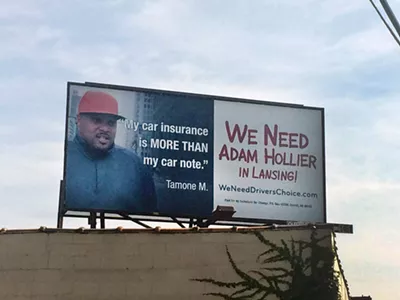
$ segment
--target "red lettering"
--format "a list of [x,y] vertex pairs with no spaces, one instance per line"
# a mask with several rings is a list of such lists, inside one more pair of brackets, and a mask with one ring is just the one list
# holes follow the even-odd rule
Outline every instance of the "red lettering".
[[290,133],[289,136],[289,148],[298,148],[298,143],[297,145],[298,141],[296,139],[296,137],[299,135],[296,133]]
[[300,143],[299,147],[302,149],[306,148],[309,144],[309,140],[307,136],[303,134],[300,134],[300,141],[299,145]]
[[234,125],[234,128],[232,133],[228,121],[226,121],[225,124],[227,134],[230,142],[233,143],[237,135],[240,143],[242,143],[246,135],[248,127],[246,124],[244,127],[243,132],[241,132],[240,126],[237,124]]
[[226,144],[224,144],[221,149],[220,153],[219,154],[219,160],[221,160],[224,158],[229,161],[243,161],[247,163],[251,162],[256,163],[258,163],[258,155],[257,150],[253,150],[237,149],[233,147],[228,148]]
[[279,135],[279,147],[288,147],[289,145],[287,143],[287,136],[290,135],[286,132],[280,132]]
[[255,129],[249,129],[248,132],[248,144],[251,145],[255,145],[257,144],[256,137],[256,133],[259,132]]
[[252,178],[261,178],[255,174],[256,169],[253,165],[252,172]]
[[278,125],[274,125],[274,133],[273,133],[268,125],[265,125],[264,128],[264,145],[268,146],[269,140],[270,139],[273,145],[276,146],[277,142],[278,132]]
[[252,167],[252,178],[257,179],[279,180],[282,181],[292,181],[296,182],[297,180],[297,171],[278,170],[264,169],[257,169],[256,167]]
[[229,156],[228,160],[232,160],[232,161],[237,159],[239,155],[238,149],[237,151],[235,148],[231,147],[230,150],[230,158]]
[[310,158],[310,163],[309,167],[311,168],[312,165],[315,170],[316,168],[316,163],[317,159],[314,155],[310,155],[309,160]]
[[301,167],[309,167],[309,159],[308,161],[309,156],[306,154],[300,154],[301,163],[300,164]]
[[227,146],[228,145],[224,144],[221,149],[220,153],[219,154],[219,160],[222,160],[222,158],[226,158],[228,161],[229,159],[228,153]]
[[279,152],[275,151],[275,148],[269,149],[264,147],[264,163],[267,164],[275,165],[296,166],[301,167],[312,168],[316,169],[317,157],[313,155],[307,154],[295,154],[288,152]]
[[309,141],[308,137],[304,134],[284,132],[279,132],[279,127],[275,123],[273,130],[267,125],[264,126],[264,146],[268,146],[271,141],[273,146],[280,146],[278,147],[299,148],[304,149],[309,145]]

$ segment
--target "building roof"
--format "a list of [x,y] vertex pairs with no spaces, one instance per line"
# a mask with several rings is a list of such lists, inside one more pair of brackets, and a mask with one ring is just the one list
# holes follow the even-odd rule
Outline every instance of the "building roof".
[[190,228],[163,228],[158,226],[153,228],[125,228],[121,226],[114,228],[104,228],[106,229],[94,228],[96,229],[82,227],[78,228],[51,228],[43,226],[38,228],[26,229],[14,229],[0,228],[0,234],[23,234],[43,232],[48,233],[95,233],[100,234],[124,232],[125,233],[194,233],[231,232],[243,232],[266,231],[296,230],[303,230],[322,229],[333,230],[333,225],[329,224],[321,224],[317,225],[313,224],[307,225],[277,225],[262,226],[234,226],[230,227],[226,226],[222,227],[197,227],[197,226]]

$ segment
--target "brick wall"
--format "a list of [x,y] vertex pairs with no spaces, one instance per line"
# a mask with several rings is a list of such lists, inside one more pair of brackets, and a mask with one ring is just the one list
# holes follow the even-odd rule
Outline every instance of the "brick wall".
[[[234,260],[240,268],[246,271],[259,266],[255,258],[266,249],[251,231],[240,232],[218,231],[203,231],[197,232],[184,230],[165,233],[144,231],[121,233],[103,231],[95,231],[88,233],[80,233],[65,231],[51,233],[22,231],[0,234],[0,299],[14,300],[37,299],[78,300],[105,299],[114,300],[125,299],[215,299],[204,297],[203,293],[224,291],[207,283],[191,281],[192,278],[211,278],[227,281],[239,280],[229,262],[226,252],[227,245]],[[307,240],[311,232],[307,230],[262,231],[265,237],[274,242],[278,242],[282,239],[288,240],[292,237]],[[321,234],[330,234],[322,229]]]

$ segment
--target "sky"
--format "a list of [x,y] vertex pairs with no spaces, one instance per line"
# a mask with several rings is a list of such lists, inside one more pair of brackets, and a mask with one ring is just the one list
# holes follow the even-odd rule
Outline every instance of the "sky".
[[[292,103],[325,107],[325,119],[328,222],[354,224],[354,234],[338,234],[337,240],[339,253],[352,295],[368,295],[380,300],[399,298],[400,264],[399,258],[400,236],[395,226],[399,211],[400,173],[399,98],[400,49],[384,26],[368,0],[255,0],[161,1],[87,0],[83,1],[1,0],[0,10],[0,227],[21,228],[56,227],[59,181],[62,177],[63,161],[66,88],[66,81],[88,81]],[[65,227],[88,226],[86,221],[66,218]],[[400,18],[400,0],[390,0],[391,8]]]

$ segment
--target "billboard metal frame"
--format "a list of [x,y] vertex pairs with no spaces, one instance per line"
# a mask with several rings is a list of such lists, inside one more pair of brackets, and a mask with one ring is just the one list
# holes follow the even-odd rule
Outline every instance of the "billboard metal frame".
[[321,121],[322,161],[323,183],[323,220],[320,224],[327,224],[326,173],[325,126],[325,112],[324,108],[320,107],[307,106],[300,104],[267,101],[244,98],[239,98],[223,96],[176,91],[119,85],[93,82],[77,82],[67,81],[66,111],[64,145],[63,177],[60,183],[60,190],[57,223],[57,228],[63,228],[63,217],[82,218],[88,218],[92,228],[96,228],[96,220],[100,219],[102,228],[105,228],[105,219],[113,219],[130,220],[144,227],[149,227],[142,221],[155,222],[174,222],[183,228],[185,223],[190,226],[207,226],[213,224],[240,226],[244,225],[249,226],[264,224],[287,224],[292,222],[287,220],[277,220],[242,218],[229,217],[222,220],[214,219],[212,223],[208,222],[203,216],[187,216],[161,215],[156,213],[139,215],[129,214],[125,212],[105,211],[92,211],[88,210],[82,211],[67,211],[65,207],[65,187],[67,150],[68,128],[70,89],[71,85],[78,86],[98,88],[102,88],[135,92],[154,93],[162,95],[177,95],[185,97],[196,97],[200,99],[215,100],[242,103],[255,104],[310,110],[316,110],[321,112]]

